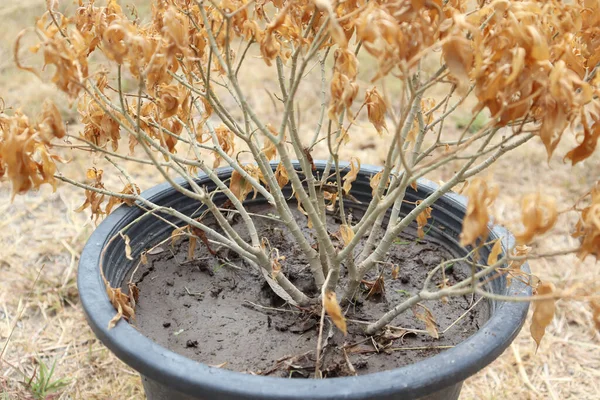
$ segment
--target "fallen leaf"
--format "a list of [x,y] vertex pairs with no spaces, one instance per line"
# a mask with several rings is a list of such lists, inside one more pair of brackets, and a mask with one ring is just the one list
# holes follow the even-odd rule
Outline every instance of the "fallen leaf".
[[346,336],[347,332],[347,327],[346,322],[336,298],[336,294],[333,292],[326,292],[323,298],[323,305],[327,313],[333,322],[340,331],[342,331]]
[[[421,304],[416,304],[418,305],[411,308],[413,313],[416,318],[425,323],[426,329],[429,334],[435,339],[439,339],[439,336],[435,319],[433,315],[429,309]],[[419,306],[422,311],[419,311],[419,308],[416,306]]]
[[399,265],[395,265],[392,267],[391,276],[392,274],[392,279],[396,280],[397,278],[398,280],[399,270]]

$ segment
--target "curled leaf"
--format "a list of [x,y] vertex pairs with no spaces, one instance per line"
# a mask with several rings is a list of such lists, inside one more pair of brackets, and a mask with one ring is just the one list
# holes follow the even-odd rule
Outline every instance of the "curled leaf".
[[350,163],[350,170],[343,178],[343,193],[350,193],[351,188],[353,183],[357,178],[357,176],[360,170],[360,159],[353,157]]
[[385,102],[383,98],[375,87],[365,92],[365,103],[367,107],[368,118],[375,128],[380,135],[383,133],[383,129],[387,131],[385,116],[387,111],[387,107]]
[[124,235],[123,233],[120,233],[120,235],[123,239],[125,244],[125,248],[126,258],[130,260],[133,260],[131,247],[130,244],[130,239],[128,235]]
[[[370,182],[370,186],[372,189],[372,195],[375,196],[379,185],[383,176],[383,170],[381,170],[373,176],[371,177]],[[384,187],[384,189],[388,187],[390,182],[390,180],[389,175],[386,183]]]

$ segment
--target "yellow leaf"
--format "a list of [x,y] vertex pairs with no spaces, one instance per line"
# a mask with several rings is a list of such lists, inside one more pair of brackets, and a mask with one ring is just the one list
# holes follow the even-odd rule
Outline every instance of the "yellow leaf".
[[[555,313],[555,299],[547,299],[534,302],[534,310],[530,331],[532,337],[536,342],[538,348],[545,333],[546,328],[551,322]],[[536,295],[547,295],[555,292],[555,287],[552,283],[546,282],[541,282],[536,289]]]
[[480,238],[484,239],[488,237],[489,207],[495,199],[497,193],[496,189],[489,188],[484,179],[480,178],[474,178],[467,188],[467,195],[468,199],[467,210],[463,222],[462,231],[460,237],[460,242],[462,246],[475,244],[476,240]]
[[234,196],[241,201],[244,201],[249,193],[252,189],[252,186],[244,179],[240,173],[235,170],[232,173],[229,187]]
[[346,321],[342,313],[339,305],[336,298],[336,294],[333,292],[326,292],[323,298],[323,305],[327,313],[335,325],[346,335],[347,333],[347,328]]
[[[372,195],[375,196],[378,187],[380,183],[383,176],[383,170],[381,170],[373,176],[371,177],[370,182],[370,186],[372,189]],[[390,180],[389,175],[386,183],[384,189],[388,187],[390,182]]]
[[275,177],[277,181],[280,188],[282,188],[288,184],[289,182],[289,176],[287,171],[283,165],[284,164],[280,162],[277,167],[275,173]]
[[[427,207],[418,215],[416,219],[418,226],[417,233],[419,238],[422,239],[425,237],[425,233],[423,229],[427,224],[427,222],[431,217],[432,208],[431,207]],[[416,202],[417,207],[422,201],[420,200]]]
[[355,236],[353,230],[349,225],[345,224],[344,224],[340,226],[340,235],[343,241],[345,246],[347,246]]
[[343,178],[344,183],[343,184],[343,189],[344,193],[349,193],[351,189],[353,183],[357,178],[358,173],[360,170],[360,159],[353,157],[350,163],[350,170]]
[[502,250],[501,239],[497,239],[488,257],[487,264],[491,265],[495,264],[498,260],[498,258]]
[[558,215],[556,208],[556,203],[555,199],[549,196],[543,196],[539,193],[534,194],[530,194],[524,197],[521,205],[522,211],[521,220],[525,230],[516,234],[517,241],[521,244],[526,244],[532,241],[535,236],[543,234],[552,228],[556,222]]
[[423,310],[421,311],[416,307],[412,307],[413,314],[416,318],[425,323],[426,329],[427,331],[433,338],[438,339],[439,337],[436,321],[431,312],[428,308],[420,304],[417,305]]

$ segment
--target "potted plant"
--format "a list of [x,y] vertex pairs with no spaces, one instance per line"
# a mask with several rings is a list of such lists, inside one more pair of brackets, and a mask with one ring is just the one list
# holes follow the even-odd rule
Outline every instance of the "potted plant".
[[[61,181],[84,189],[85,199],[79,210],[90,210],[93,219],[103,218],[81,254],[78,283],[80,296],[91,327],[107,347],[140,373],[149,399],[232,398],[390,398],[457,399],[462,381],[494,360],[513,340],[526,318],[529,301],[536,300],[530,333],[538,344],[553,316],[556,298],[588,298],[598,321],[599,307],[589,288],[566,294],[530,275],[526,260],[570,253],[598,256],[600,193],[595,187],[568,211],[581,214],[573,235],[580,238],[580,247],[541,252],[534,246],[537,239],[552,228],[560,214],[553,198],[539,193],[525,194],[514,237],[494,220],[491,207],[498,189],[478,175],[504,154],[531,141],[542,141],[550,157],[567,127],[582,133],[581,143],[564,156],[574,164],[592,155],[600,133],[595,22],[598,3],[573,4],[499,1],[470,6],[459,1],[340,2],[318,1],[155,1],[148,21],[109,0],[106,6],[82,2],[69,18],[50,4],[34,29],[40,41],[30,50],[44,54],[44,65],[55,67],[54,83],[78,104],[82,126],[78,134],[69,134],[55,105],[48,101],[35,121],[18,112],[0,114],[0,174],[11,182],[14,195]],[[265,120],[241,76],[256,59],[271,72],[279,91],[263,97],[277,109],[277,120]],[[369,128],[389,144],[382,167],[363,167],[357,157],[343,163],[339,156]],[[313,71],[318,75],[320,104],[305,126],[301,126],[302,85]],[[64,148],[93,155],[86,177],[70,175],[68,166],[58,170]],[[472,118],[459,133],[444,130],[444,122],[471,97],[477,100]],[[141,193],[133,174],[141,168],[161,176],[166,182]],[[452,174],[437,186],[424,178],[450,165]],[[367,88],[357,76],[362,62],[372,65]],[[18,58],[21,34],[16,43],[17,66],[38,74]],[[108,174],[118,174],[123,186],[105,183]]]

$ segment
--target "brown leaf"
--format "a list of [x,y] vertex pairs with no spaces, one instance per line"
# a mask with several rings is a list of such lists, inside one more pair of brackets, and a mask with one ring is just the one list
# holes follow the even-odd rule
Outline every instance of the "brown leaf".
[[210,244],[206,234],[204,231],[193,226],[190,226],[191,232],[201,240],[205,245],[210,254],[214,256],[218,253],[210,247]]
[[327,313],[333,322],[340,331],[342,331],[346,336],[347,332],[347,328],[346,321],[343,315],[340,307],[337,301],[335,292],[326,292],[323,298],[323,305]]
[[488,257],[487,263],[488,265],[492,265],[496,263],[500,254],[502,250],[502,248],[501,239],[497,239],[494,244],[490,253]]
[[316,171],[317,169],[316,165],[315,164],[311,153],[311,149],[310,149],[306,147],[304,149],[303,147],[303,152],[306,157],[306,158],[311,166],[312,171]]
[[361,283],[365,285],[365,286],[369,291],[366,298],[368,298],[374,295],[381,295],[381,296],[385,295],[385,283],[383,273],[381,273],[375,281],[370,281],[362,280]]
[[[555,299],[548,299],[546,300],[541,300],[534,302],[534,310],[530,331],[532,337],[537,343],[536,349],[538,348],[548,326],[554,317],[555,311]],[[552,283],[546,282],[541,282],[536,289],[536,295],[547,295],[555,293],[555,287]]]
[[[435,339],[439,339],[439,333],[438,335],[437,325],[434,317],[430,310],[426,307],[420,304],[417,305],[421,308],[420,309],[416,306],[412,307],[413,313],[416,318],[425,323],[426,329],[429,334]],[[421,309],[423,311],[418,311]]]
[[392,274],[392,279],[396,280],[397,278],[398,280],[399,270],[399,265],[395,265],[392,267],[391,276]]

